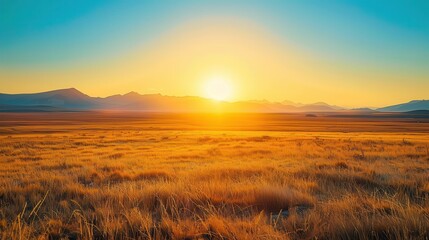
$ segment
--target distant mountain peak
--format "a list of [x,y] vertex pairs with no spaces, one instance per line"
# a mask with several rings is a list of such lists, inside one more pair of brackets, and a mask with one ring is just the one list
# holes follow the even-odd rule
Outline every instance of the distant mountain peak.
[[300,104],[289,100],[284,100],[280,103],[288,105],[295,105]]
[[54,91],[59,92],[70,92],[81,93],[80,91],[75,88],[63,88],[65,89],[61,89],[50,91],[52,92],[56,92]]
[[68,95],[83,96],[89,96],[85,94],[75,88],[67,88],[65,89],[61,89],[45,92],[48,93],[59,93]]
[[324,102],[316,102],[309,105],[325,106],[330,106],[330,105]]
[[[2,107],[6,106],[10,109],[34,109],[34,107],[46,109],[54,109],[93,110],[122,110],[143,111],[166,112],[204,112],[213,110],[216,111],[220,110],[228,112],[274,112],[278,113],[285,112],[330,112],[348,110],[344,108],[322,102],[318,102],[311,104],[306,104],[294,103],[290,101],[276,102],[271,102],[266,100],[240,101],[233,102],[223,101],[219,102],[214,100],[196,96],[169,96],[158,94],[142,94],[132,91],[123,95],[119,94],[107,97],[91,97],[81,92],[75,88],[65,88],[56,90],[38,93],[20,94],[0,94],[0,112]],[[377,109],[361,108],[353,109],[349,111],[373,112],[374,110],[388,112],[403,112],[412,111],[429,110],[429,100],[414,100],[409,102]]]
[[413,100],[407,103],[415,103],[427,101],[424,99],[420,100]]
[[406,103],[398,104],[380,108],[376,109],[379,111],[388,112],[405,112],[421,110],[429,110],[429,100],[413,100]]
[[140,96],[142,95],[137,92],[133,91],[132,91],[128,93],[123,96]]
[[[162,94],[158,93],[145,94],[141,94],[137,92],[133,91],[130,92],[123,95],[119,95],[119,96],[134,97],[143,97],[141,96],[148,97],[154,97],[163,96]],[[115,94],[114,96],[116,96]]]

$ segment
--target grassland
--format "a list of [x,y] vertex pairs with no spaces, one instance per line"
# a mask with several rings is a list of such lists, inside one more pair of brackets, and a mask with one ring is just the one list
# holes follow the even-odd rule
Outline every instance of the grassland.
[[0,235],[2,239],[423,239],[429,239],[429,121],[425,119],[398,118],[386,115],[369,117],[337,116],[306,117],[298,114],[187,114],[97,113],[0,113]]

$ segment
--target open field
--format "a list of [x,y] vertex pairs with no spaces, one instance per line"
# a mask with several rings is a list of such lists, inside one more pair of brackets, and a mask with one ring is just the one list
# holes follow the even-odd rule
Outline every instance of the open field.
[[303,114],[178,114],[113,113],[0,113],[0,237],[7,239],[204,239],[429,239],[429,119],[385,114],[367,116],[349,115],[319,115],[315,117]]

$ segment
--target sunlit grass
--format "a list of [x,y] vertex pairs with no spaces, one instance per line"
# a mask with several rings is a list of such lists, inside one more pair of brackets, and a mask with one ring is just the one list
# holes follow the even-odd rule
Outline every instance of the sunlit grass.
[[315,237],[325,239],[425,239],[429,234],[429,165],[428,140],[425,134],[384,133],[380,132],[352,134],[331,132],[198,131],[169,131],[163,130],[141,131],[137,129],[119,130],[99,127],[94,130],[86,129],[52,133],[13,134],[0,136],[0,231],[3,239],[49,238],[164,239],[298,239]]

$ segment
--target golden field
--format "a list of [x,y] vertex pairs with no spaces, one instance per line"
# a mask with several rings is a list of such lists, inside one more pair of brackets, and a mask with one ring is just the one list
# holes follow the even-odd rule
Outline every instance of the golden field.
[[420,119],[385,115],[363,116],[348,115],[336,116],[317,116],[301,114],[155,114],[110,112],[112,113],[0,113],[0,235],[2,239],[429,239],[429,120],[424,118]]

